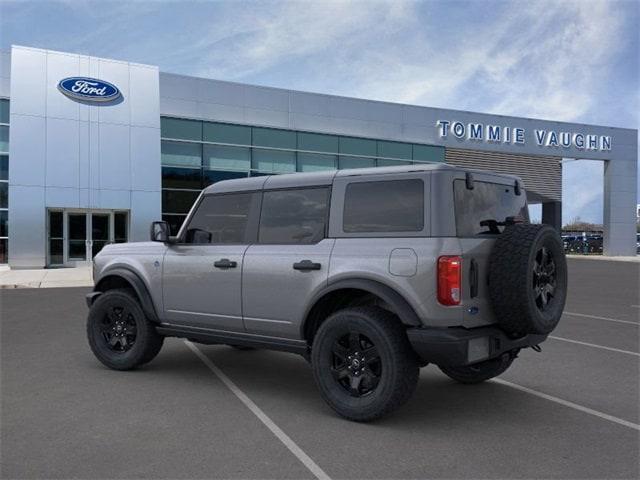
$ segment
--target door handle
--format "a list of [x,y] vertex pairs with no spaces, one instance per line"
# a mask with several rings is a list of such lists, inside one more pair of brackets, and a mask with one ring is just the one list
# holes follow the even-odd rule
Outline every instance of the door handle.
[[471,298],[474,298],[478,296],[478,287],[479,283],[478,274],[478,267],[477,263],[475,259],[471,259],[469,273],[470,295]]
[[237,267],[237,262],[233,261],[229,261],[231,260],[224,258],[214,262],[214,267],[222,269],[235,268]]
[[316,263],[309,260],[302,260],[302,261],[294,263],[293,265],[293,269],[302,271],[315,270],[319,270],[321,269],[321,265],[320,263]]

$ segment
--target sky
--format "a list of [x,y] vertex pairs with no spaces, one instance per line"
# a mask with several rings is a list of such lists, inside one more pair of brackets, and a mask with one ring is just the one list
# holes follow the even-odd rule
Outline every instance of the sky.
[[[16,1],[0,0],[0,48],[9,49],[12,44],[51,49],[157,65],[162,71],[292,89],[436,107],[630,128],[639,128],[640,2],[633,0],[538,1],[534,0],[493,1],[294,1],[286,2],[196,1]],[[602,222],[602,162],[570,161],[563,163],[563,221],[579,218],[598,223]]]

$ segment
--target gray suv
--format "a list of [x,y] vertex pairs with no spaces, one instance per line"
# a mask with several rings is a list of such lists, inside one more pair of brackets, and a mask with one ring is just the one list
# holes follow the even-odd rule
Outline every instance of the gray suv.
[[416,387],[420,368],[433,363],[452,379],[464,383],[477,383],[499,375],[509,367],[522,348],[536,348],[556,326],[564,308],[567,286],[567,268],[560,235],[550,226],[529,224],[525,190],[518,177],[466,170],[443,164],[263,176],[218,182],[202,192],[175,238],[164,221],[151,224],[151,242],[107,245],[94,259],[95,290],[86,297],[90,311],[86,331],[93,352],[104,365],[117,370],[133,369],[150,361],[159,353],[165,337],[178,337],[205,344],[225,344],[241,349],[262,348],[299,353],[309,360],[320,394],[337,413],[351,420],[366,421],[381,417],[405,403]]

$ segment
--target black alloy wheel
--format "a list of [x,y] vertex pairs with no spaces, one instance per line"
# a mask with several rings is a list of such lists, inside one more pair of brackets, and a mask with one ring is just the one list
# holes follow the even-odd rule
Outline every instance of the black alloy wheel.
[[159,352],[163,344],[164,338],[156,331],[155,326],[145,315],[134,292],[126,289],[113,289],[105,292],[98,296],[90,307],[87,323],[87,334],[90,347],[96,358],[106,366],[116,370],[130,370],[150,362]]
[[314,337],[311,352],[311,363],[315,381],[323,398],[334,411],[345,418],[356,421],[370,421],[388,414],[397,409],[409,399],[417,384],[419,372],[417,357],[408,340],[405,327],[394,314],[378,307],[370,306],[349,307],[333,313],[321,325]]
[[533,264],[532,287],[534,291],[535,302],[539,310],[543,312],[554,298],[556,287],[556,265],[552,254],[547,248],[543,246],[536,253]]
[[136,335],[137,331],[135,319],[132,314],[126,307],[120,306],[114,306],[109,308],[102,319],[101,328],[102,335],[109,349],[115,352],[123,353],[132,348],[136,340]]
[[351,331],[335,341],[332,347],[333,362],[332,374],[337,383],[353,397],[361,397],[371,394],[379,384],[382,372],[382,362],[376,347],[367,336],[357,331]]

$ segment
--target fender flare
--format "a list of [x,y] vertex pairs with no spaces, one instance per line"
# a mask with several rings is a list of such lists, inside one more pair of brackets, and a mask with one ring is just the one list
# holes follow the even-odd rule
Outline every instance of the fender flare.
[[95,292],[101,292],[92,298],[92,301],[96,299],[103,291],[100,289],[100,285],[109,277],[119,277],[125,280],[132,287],[140,301],[141,306],[146,316],[152,321],[157,323],[159,320],[148,289],[141,277],[135,272],[129,269],[121,267],[117,267],[112,269],[109,269],[103,273],[100,279],[96,284],[93,290]]
[[317,293],[312,299],[308,308],[306,309],[301,327],[301,333],[304,339],[306,324],[311,312],[318,302],[326,295],[334,291],[342,289],[356,289],[368,292],[380,298],[392,308],[404,325],[417,327],[423,324],[413,308],[404,297],[392,288],[375,280],[355,278],[356,279],[346,279],[331,283]]

